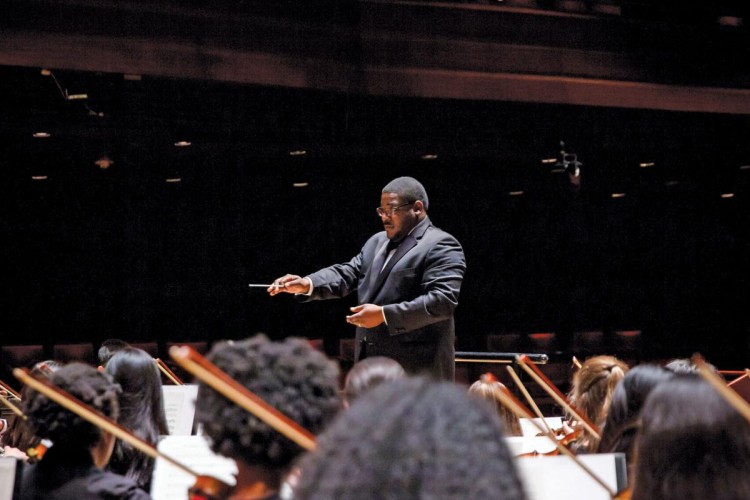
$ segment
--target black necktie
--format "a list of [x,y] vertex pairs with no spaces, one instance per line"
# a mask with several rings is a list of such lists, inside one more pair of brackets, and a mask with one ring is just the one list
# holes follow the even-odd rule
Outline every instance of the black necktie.
[[387,246],[386,250],[386,254],[387,256],[390,252],[398,247],[401,241],[389,240]]

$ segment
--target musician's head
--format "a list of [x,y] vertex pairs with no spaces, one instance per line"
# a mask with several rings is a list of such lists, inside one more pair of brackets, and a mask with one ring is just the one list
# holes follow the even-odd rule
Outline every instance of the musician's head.
[[[698,368],[691,358],[676,358],[671,360],[664,365],[664,368],[677,375],[681,375],[698,374]],[[705,363],[706,367],[721,378],[723,378],[723,376],[715,366],[709,363]]]
[[750,427],[742,415],[725,401],[715,388],[696,375],[683,375],[659,384],[648,397],[641,415],[641,427],[636,446],[637,458],[633,500],[657,500],[721,498],[727,500],[750,499]]
[[100,366],[105,366],[114,354],[120,350],[130,347],[130,344],[120,339],[106,339],[101,345],[97,354]]
[[121,405],[123,424],[127,427],[134,427],[139,424],[138,420],[145,420],[157,422],[159,426],[155,435],[166,434],[166,422],[163,417],[162,388],[160,371],[153,357],[142,349],[127,347],[116,352],[107,363],[105,371],[122,387]]
[[[341,405],[338,392],[339,370],[336,364],[311,347],[305,339],[289,338],[279,342],[272,342],[262,334],[245,340],[217,343],[206,357],[235,380],[305,429],[315,434],[321,431],[337,413]],[[250,465],[257,465],[284,470],[303,449],[244,409],[236,405],[209,387],[201,384],[195,416],[212,442],[212,450]]]
[[[23,402],[23,411],[27,416],[30,429],[38,438],[51,440],[57,449],[84,449],[90,451],[96,465],[100,467],[105,466],[110,457],[115,440],[113,436],[49,399],[44,395],[30,388]],[[118,399],[120,392],[120,386],[113,382],[110,376],[100,372],[91,366],[81,363],[69,363],[48,377],[53,385],[57,386],[111,419],[117,420],[119,413]]]
[[391,181],[382,189],[380,205],[377,209],[388,238],[395,241],[400,241],[427,215],[428,201],[427,193],[421,183],[412,177],[400,177]]
[[[40,438],[33,434],[26,421],[14,415],[9,421],[10,429],[0,442],[4,445],[15,448],[25,452],[39,443]],[[30,369],[30,373],[35,377],[48,378],[64,365],[56,360],[46,360],[34,364]],[[24,386],[21,391],[21,401],[25,400],[30,390],[29,386]]]
[[[623,378],[628,370],[627,364],[613,356],[602,355],[588,358],[576,372],[573,377],[569,398],[572,404],[590,421],[599,428],[603,427],[610,405],[612,395],[616,386]],[[599,443],[594,437],[585,433],[582,446],[590,451],[595,450]]]
[[613,393],[609,410],[602,433],[598,451],[604,453],[624,452],[628,456],[629,462],[632,457],[632,448],[639,424],[640,414],[648,395],[660,384],[672,378],[675,374],[657,365],[649,364],[642,364],[634,367],[627,372],[624,377],[617,385]]
[[505,385],[500,382],[490,373],[483,375],[469,387],[469,394],[482,400],[488,404],[501,419],[504,424],[506,433],[511,436],[521,436],[522,434],[519,420],[517,416],[503,405],[498,398],[497,393],[505,389]]
[[[108,362],[105,369],[122,388],[120,399],[120,423],[151,444],[156,446],[160,436],[169,434],[164,409],[160,371],[153,357],[142,349],[126,347],[117,351]],[[151,481],[155,461],[122,440],[118,440],[108,469],[131,478],[146,490]]]
[[343,392],[345,405],[350,405],[361,395],[384,382],[405,377],[406,373],[402,366],[396,361],[391,358],[379,356],[375,356],[366,358],[356,363],[346,375]]
[[502,425],[489,407],[474,399],[457,386],[417,377],[398,379],[375,388],[359,399],[320,436],[315,450],[300,461],[301,477],[293,497],[300,500],[340,498],[479,498],[524,499],[521,482],[506,444]]

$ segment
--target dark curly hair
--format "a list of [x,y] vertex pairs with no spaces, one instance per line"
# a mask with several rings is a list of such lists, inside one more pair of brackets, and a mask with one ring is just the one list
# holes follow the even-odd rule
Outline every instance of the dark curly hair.
[[[49,439],[58,447],[89,449],[99,441],[102,435],[99,428],[47,398],[47,397],[30,388],[23,402],[23,411],[27,415],[29,428],[38,438]],[[53,384],[69,393],[113,420],[117,420],[119,411],[118,398],[121,389],[109,376],[88,365],[81,363],[71,363],[58,370],[48,378]]]
[[[207,357],[232,378],[313,434],[320,432],[339,410],[341,405],[338,393],[339,370],[336,364],[311,347],[305,339],[289,338],[281,342],[273,342],[261,334],[245,340],[234,342],[222,342],[215,345]],[[242,460],[247,464],[284,468],[303,450],[298,445],[209,387],[201,383],[195,417],[203,426],[206,435],[210,437],[213,451],[225,456]]]
[[428,499],[489,498],[503,500],[525,499],[525,495],[511,455],[505,443],[502,423],[486,404],[477,401],[455,385],[419,377],[395,380],[377,387],[355,402],[349,411],[341,415],[319,439],[317,449],[303,458],[300,464],[301,476],[293,497],[297,500],[367,498],[396,499]]

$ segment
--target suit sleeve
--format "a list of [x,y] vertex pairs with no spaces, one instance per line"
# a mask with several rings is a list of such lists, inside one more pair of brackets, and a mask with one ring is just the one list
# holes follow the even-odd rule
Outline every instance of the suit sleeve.
[[388,329],[391,336],[409,332],[450,318],[458,304],[458,297],[466,266],[463,250],[457,240],[449,235],[437,241],[426,257],[425,266],[421,280],[422,294],[411,300],[383,306]]
[[301,297],[301,301],[314,300],[322,300],[336,298],[342,298],[357,290],[358,282],[362,266],[362,252],[348,262],[342,264],[338,264],[322,269],[312,274],[308,275],[313,284],[313,291],[310,297]]

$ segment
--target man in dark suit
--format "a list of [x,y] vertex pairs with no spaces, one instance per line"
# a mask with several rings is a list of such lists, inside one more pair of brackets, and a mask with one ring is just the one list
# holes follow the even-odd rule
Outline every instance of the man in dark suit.
[[395,359],[410,373],[426,372],[437,378],[450,380],[454,378],[454,345],[455,329],[453,316],[466,266],[463,250],[457,240],[449,234],[433,226],[427,215],[428,198],[424,188],[417,180],[409,177],[399,177],[383,188],[378,212],[385,229],[368,240],[358,255],[348,262],[331,266],[304,277],[288,274],[276,280],[268,290],[272,296],[283,292],[309,296],[305,300],[318,300],[343,297],[354,291],[358,293],[358,306],[351,308],[352,314],[346,317],[347,322],[356,326],[355,361],[371,356],[385,356]]

